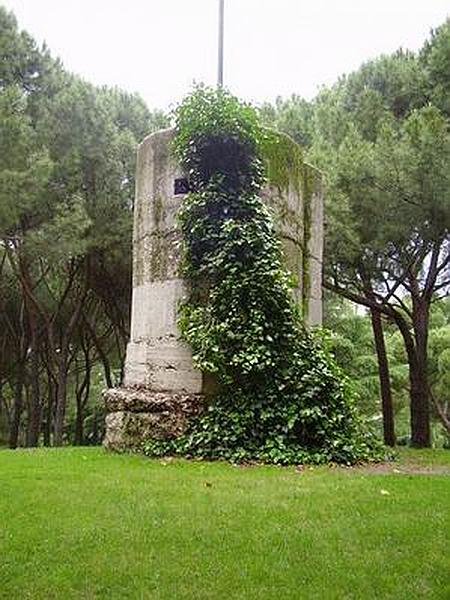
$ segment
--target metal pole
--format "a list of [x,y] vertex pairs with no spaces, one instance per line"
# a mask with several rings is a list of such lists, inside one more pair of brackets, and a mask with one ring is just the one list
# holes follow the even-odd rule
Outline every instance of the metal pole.
[[223,51],[224,29],[224,0],[219,0],[219,27],[218,50],[218,86],[221,87],[223,86]]

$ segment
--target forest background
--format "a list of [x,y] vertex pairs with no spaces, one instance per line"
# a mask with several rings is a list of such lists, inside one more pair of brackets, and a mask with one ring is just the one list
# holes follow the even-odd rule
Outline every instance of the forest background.
[[[170,124],[170,115],[150,110],[139,96],[115,88],[97,87],[66,71],[60,62],[19,28],[14,16],[0,7],[0,295],[0,443],[21,446],[101,443],[103,428],[102,389],[116,385],[121,381],[128,335],[131,292],[131,241],[136,146],[147,134]],[[450,24],[449,20],[433,31],[418,54],[402,50],[366,63],[308,101],[296,95],[258,107],[263,122],[289,134],[303,146],[307,160],[323,170],[326,180],[325,317],[323,334],[341,367],[350,375],[359,394],[359,404],[389,445],[401,442],[417,446],[448,445],[450,432],[450,303],[448,297],[450,274]]]

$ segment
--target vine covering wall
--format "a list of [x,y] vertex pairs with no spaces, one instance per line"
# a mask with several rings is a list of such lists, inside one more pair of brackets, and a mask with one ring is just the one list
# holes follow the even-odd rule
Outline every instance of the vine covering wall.
[[[216,393],[209,398],[204,411],[192,420],[189,429],[180,437],[169,440],[146,440],[145,449],[149,455],[175,454],[212,459],[249,460],[286,464],[291,463],[332,461],[350,463],[374,456],[374,443],[357,413],[350,384],[316,337],[306,331],[291,292],[291,279],[282,266],[281,248],[274,231],[272,218],[259,193],[267,175],[263,159],[264,151],[272,141],[268,132],[261,128],[254,110],[223,90],[213,90],[200,85],[176,110],[176,133],[173,150],[189,178],[192,191],[185,197],[179,215],[184,247],[183,276],[189,284],[190,297],[179,309],[179,326],[183,337],[191,345],[195,367],[215,377],[218,384]],[[277,165],[278,177],[283,175],[283,160],[301,160],[292,152]]]

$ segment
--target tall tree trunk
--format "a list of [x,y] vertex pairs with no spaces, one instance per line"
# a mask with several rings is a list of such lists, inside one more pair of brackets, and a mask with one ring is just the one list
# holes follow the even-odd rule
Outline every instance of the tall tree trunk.
[[28,346],[28,342],[27,329],[25,323],[24,304],[21,302],[20,311],[20,333],[17,348],[17,374],[15,379],[14,394],[11,419],[9,443],[10,448],[15,449],[19,444],[21,419],[23,408],[23,396],[26,373],[26,358]]
[[16,381],[14,391],[14,398],[12,414],[10,434],[9,445],[11,449],[17,448],[19,441],[20,425],[23,403],[23,374],[22,369],[20,369]]
[[378,362],[378,367],[382,405],[384,443],[389,446],[395,446],[396,440],[393,408],[390,381],[389,368],[384,337],[380,312],[374,309],[370,309],[371,319],[374,338]]
[[429,314],[428,313],[428,306],[421,300],[416,302],[413,298],[413,325],[415,342],[416,356],[415,371],[413,375],[414,383],[414,389],[411,396],[411,445],[417,447],[431,447],[430,411],[430,406],[427,365],[428,327]]
[[[89,256],[85,261],[85,275],[83,287],[81,292],[77,299],[74,309],[67,325],[61,342],[57,360],[58,366],[58,374],[56,404],[55,419],[55,427],[54,446],[61,446],[63,442],[63,433],[65,417],[67,394],[68,358],[70,341],[74,330],[79,321],[84,304],[88,293],[89,285]],[[50,327],[49,332],[49,342],[55,354],[55,345],[52,339],[53,335]]]
[[54,426],[54,446],[62,446],[63,442],[63,434],[65,417],[67,394],[67,349],[62,347],[58,359],[58,374],[56,398],[55,423]]
[[51,436],[53,421],[53,410],[55,403],[55,396],[56,388],[52,372],[50,366],[50,356],[48,351],[44,359],[47,375],[47,401],[45,407],[45,414],[43,426],[44,442],[44,446],[48,447],[51,446]]
[[1,421],[1,415],[4,414],[7,428],[6,434],[6,439],[9,439],[11,428],[11,416],[9,407],[4,395],[3,390],[3,382],[0,382],[0,423]]
[[52,415],[52,411],[53,403],[51,397],[51,392],[49,392],[48,397],[47,404],[45,407],[45,414],[43,426],[43,440],[44,446],[49,447],[51,446],[51,437]]
[[27,438],[27,447],[34,447],[38,445],[39,436],[41,425],[41,404],[39,378],[39,355],[37,342],[34,337],[31,348],[31,391],[28,417]]
[[75,421],[74,444],[79,446],[83,444],[83,410],[79,402],[77,400],[77,407]]
[[411,405],[410,406],[411,430],[411,446],[419,448],[431,447],[431,440],[430,417],[428,391],[426,385],[426,371],[420,361],[416,357],[413,363],[413,367],[410,362]]
[[90,392],[91,372],[92,364],[91,366],[89,346],[82,344],[84,359],[84,377],[80,386],[77,381],[76,398],[76,415],[75,428],[74,445],[82,445],[84,440],[84,429],[83,425],[84,421],[84,413],[89,397]]
[[[429,392],[427,382],[426,347],[426,339],[421,338],[421,334],[419,332],[419,341],[416,333],[412,334],[406,321],[397,315],[395,319],[403,337],[408,360],[410,388],[410,411],[411,433],[411,445],[418,448],[425,447],[430,447],[431,443],[430,415],[429,404]],[[418,351],[417,344],[418,340],[422,347],[421,352]]]
[[100,340],[99,340],[95,330],[95,326],[91,325],[90,321],[85,318],[84,321],[87,327],[91,338],[97,351],[103,366],[106,383],[107,388],[113,388],[113,379],[112,379],[110,363],[107,355],[103,348]]
[[75,427],[74,436],[74,445],[82,445],[83,441],[83,414],[84,404],[83,400],[84,390],[86,386],[87,375],[86,371],[82,383],[83,384],[79,385],[78,378],[78,373],[76,376],[76,395],[75,393],[76,401]]

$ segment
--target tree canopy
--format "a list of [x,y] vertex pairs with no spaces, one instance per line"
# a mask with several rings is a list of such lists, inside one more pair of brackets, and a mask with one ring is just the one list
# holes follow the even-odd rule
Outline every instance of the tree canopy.
[[80,443],[91,376],[96,364],[102,365],[107,381],[112,385],[114,368],[121,368],[128,335],[131,269],[131,233],[136,145],[144,136],[167,121],[159,111],[151,113],[140,98],[117,89],[98,88],[71,74],[43,48],[38,48],[31,36],[19,31],[15,17],[0,7],[0,45],[2,49],[0,76],[0,240],[0,285],[2,292],[1,336],[2,352],[0,382],[2,405],[8,416],[11,446],[20,444],[24,424],[28,445],[36,445],[43,425],[48,442],[52,431],[55,444],[61,444],[66,430],[67,393],[75,395],[78,428],[75,436]]

